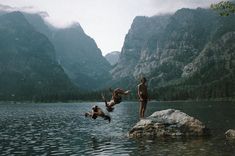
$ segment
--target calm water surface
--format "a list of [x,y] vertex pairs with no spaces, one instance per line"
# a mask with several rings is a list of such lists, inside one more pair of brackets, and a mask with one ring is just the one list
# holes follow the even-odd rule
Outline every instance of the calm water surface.
[[101,119],[94,120],[83,117],[84,112],[89,111],[94,104],[104,107],[104,103],[66,103],[44,104],[12,104],[2,103],[0,106],[0,154],[3,155],[153,155],[166,156],[170,155],[175,156],[180,156],[184,155],[193,156],[224,156],[231,156],[235,155],[235,141],[226,140],[223,133],[230,128],[235,128],[235,102],[149,102],[147,109],[147,115],[151,115],[155,111],[171,108],[179,109],[190,115],[195,117],[204,122],[212,131],[212,136],[207,138],[175,139],[159,139],[155,138],[141,139],[128,139],[126,135],[128,131],[138,120],[138,112],[139,104],[136,102],[123,102],[117,106],[113,113],[111,113],[112,121],[110,124],[108,122]]

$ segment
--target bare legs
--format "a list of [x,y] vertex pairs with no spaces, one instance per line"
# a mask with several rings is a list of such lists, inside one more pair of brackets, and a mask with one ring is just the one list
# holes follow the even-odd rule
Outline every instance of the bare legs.
[[[113,92],[113,94],[118,95],[116,94],[127,95],[131,92],[128,90],[126,91],[122,89],[118,88],[116,88]],[[112,91],[112,89],[109,90]]]
[[110,124],[111,120],[110,116],[106,115],[103,116],[104,120],[108,120]]
[[106,108],[108,112],[112,112],[114,108],[115,107],[113,107],[115,103],[113,101],[107,102],[107,101],[103,94],[101,95],[103,100],[104,100]]
[[140,101],[140,107],[139,114],[140,118],[144,118],[146,108],[147,102],[148,101]]
[[107,108],[109,105],[106,99],[103,94],[101,94],[103,101],[104,99],[105,105]]

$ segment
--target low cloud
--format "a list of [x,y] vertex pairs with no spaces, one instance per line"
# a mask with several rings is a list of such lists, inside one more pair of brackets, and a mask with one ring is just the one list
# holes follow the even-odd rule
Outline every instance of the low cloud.
[[36,7],[31,6],[19,7],[14,7],[6,5],[4,5],[0,4],[0,11],[8,12],[19,11],[27,13],[34,13],[38,14],[44,18],[50,17],[49,16],[49,14],[47,12],[43,11],[36,11],[38,10],[34,8]]
[[155,8],[156,14],[163,13],[172,13],[178,10],[178,9],[185,8],[199,8],[197,7],[205,8],[209,8],[211,4],[216,3],[222,1],[220,0],[163,0],[149,0],[152,6],[152,10],[153,9]]
[[172,13],[182,8],[194,8],[201,7],[205,8],[210,6],[210,4],[218,2],[222,0],[68,0],[6,0],[0,0],[0,4],[5,4],[0,6],[0,10],[3,9],[10,11],[16,11],[16,10],[33,13],[38,13],[42,16],[49,22],[58,27],[64,27],[70,25],[74,22],[79,22],[86,33],[93,38],[94,38],[100,49],[102,50],[103,54],[113,51],[120,51],[122,47],[124,40],[125,36],[127,33],[135,16],[151,16],[155,15],[168,13]]

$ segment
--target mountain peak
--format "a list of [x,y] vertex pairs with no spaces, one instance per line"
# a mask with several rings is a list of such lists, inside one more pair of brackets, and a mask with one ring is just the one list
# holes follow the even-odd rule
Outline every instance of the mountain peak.
[[72,30],[70,29],[75,30],[77,31],[78,29],[80,32],[84,32],[83,28],[81,27],[80,23],[76,22],[73,22],[72,24],[65,28],[65,29],[69,29]]
[[118,61],[120,56],[120,52],[118,51],[115,51],[111,52],[105,55],[106,60],[112,65],[115,65]]
[[24,25],[24,26],[28,25],[28,26],[30,25],[23,14],[24,13],[22,13],[19,11],[15,11],[13,12],[7,13],[1,16],[0,18],[5,21],[8,21],[7,24],[10,20],[10,23],[13,23],[17,25]]
[[12,12],[5,14],[5,16],[12,17],[19,17],[24,18],[24,15],[19,11],[15,11],[13,12]]
[[74,28],[78,27],[81,27],[80,23],[76,22],[74,22],[69,26],[72,27],[76,27]]

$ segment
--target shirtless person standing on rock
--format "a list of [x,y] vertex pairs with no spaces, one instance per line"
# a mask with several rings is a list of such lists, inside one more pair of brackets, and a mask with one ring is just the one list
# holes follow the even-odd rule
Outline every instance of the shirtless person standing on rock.
[[138,86],[138,95],[140,103],[140,108],[139,112],[140,118],[144,118],[144,114],[145,114],[146,107],[148,100],[148,96],[147,87],[146,83],[147,81],[145,77],[144,76],[141,80],[141,82]]

